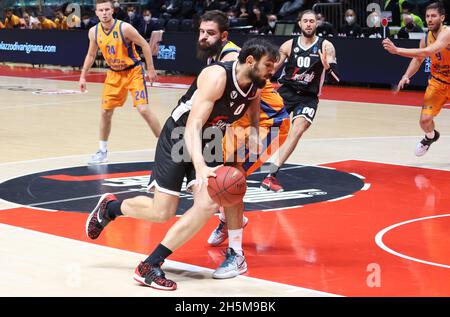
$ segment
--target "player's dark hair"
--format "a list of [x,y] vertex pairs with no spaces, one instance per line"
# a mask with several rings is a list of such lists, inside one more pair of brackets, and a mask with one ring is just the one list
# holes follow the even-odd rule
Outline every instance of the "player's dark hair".
[[219,30],[222,33],[229,30],[229,21],[227,16],[224,12],[217,10],[206,11],[201,17],[200,16],[199,23],[203,22],[212,21],[218,24]]
[[430,4],[426,7],[426,11],[430,9],[434,9],[438,11],[439,15],[446,15],[445,9],[442,3],[440,2],[435,2]]
[[107,3],[108,2],[112,4],[110,5],[113,5],[113,1],[111,0],[96,0],[96,5],[99,4]]
[[317,21],[317,13],[315,11],[311,10],[303,10],[305,11],[301,11],[298,15],[298,17],[297,21],[301,21],[302,17],[306,14],[311,14],[315,16],[315,17]]
[[260,38],[254,38],[245,42],[239,54],[238,59],[239,63],[244,64],[247,58],[250,54],[256,61],[260,61],[263,56],[268,56],[269,60],[276,61],[279,59],[279,52],[278,47],[271,42],[267,40]]

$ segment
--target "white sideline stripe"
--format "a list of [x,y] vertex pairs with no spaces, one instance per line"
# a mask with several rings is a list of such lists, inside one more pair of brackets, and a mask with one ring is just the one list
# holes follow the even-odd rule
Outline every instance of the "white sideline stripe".
[[445,268],[450,269],[450,265],[442,264],[423,260],[406,255],[393,250],[385,245],[383,241],[383,236],[389,231],[397,227],[414,222],[435,218],[444,217],[449,217],[450,214],[440,214],[442,215],[426,216],[428,217],[417,218],[398,223],[390,226],[378,232],[375,237],[375,241],[378,246],[385,251],[396,256],[409,260],[421,263]]
[[349,198],[353,197],[355,195],[347,195],[345,196],[340,197],[333,199],[327,201],[329,202],[333,202]]
[[[19,231],[25,231],[33,234],[56,238],[62,240],[71,242],[81,244],[86,247],[88,246],[96,248],[102,248],[119,253],[125,253],[133,255],[148,256],[145,254],[143,254],[126,250],[117,249],[112,247],[105,246],[68,238],[24,228],[19,227],[0,223],[0,227],[7,227],[7,228]],[[242,279],[262,283],[266,283],[287,288],[291,292],[300,291],[304,291],[320,295],[338,297],[342,297],[342,295],[335,294],[291,285],[261,279],[247,276],[239,276],[235,278]],[[215,270],[204,267],[171,260],[165,260],[165,264],[164,267],[179,269],[187,271],[196,272],[203,271],[212,272]]]
[[365,191],[368,190],[371,186],[371,184],[369,183],[365,183],[363,187],[360,189]]
[[300,208],[304,206],[302,205],[298,205],[296,206],[285,207],[279,208],[267,209],[261,210],[264,212],[274,211],[279,210],[285,210],[289,209]]
[[350,173],[350,174],[355,176],[359,178],[364,180],[365,178],[365,177],[359,174],[355,173]]
[[[53,160],[57,160],[73,158],[89,157],[92,153],[88,154],[83,154],[67,156],[54,157],[37,159],[20,161],[14,162],[10,162],[0,163],[0,166],[16,165],[17,164],[31,163],[44,161]],[[147,152],[145,151],[153,152],[156,150],[154,149],[143,149],[141,150],[134,150],[120,151],[110,152],[109,155],[114,154],[136,153],[141,152]],[[130,161],[131,162],[108,162],[111,164],[119,164],[134,163]],[[87,162],[86,165],[82,165],[84,166],[88,166]],[[78,166],[72,166],[75,167],[80,167]],[[18,177],[19,176],[15,176],[14,178]],[[29,173],[28,174],[24,174],[24,175],[28,175]],[[32,173],[36,173],[38,172],[34,172]],[[141,162],[143,161],[138,161]]]

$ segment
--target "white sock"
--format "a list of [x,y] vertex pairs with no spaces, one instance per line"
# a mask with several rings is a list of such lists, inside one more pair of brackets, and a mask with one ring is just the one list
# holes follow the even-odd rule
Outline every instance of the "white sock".
[[426,133],[426,137],[429,139],[433,139],[435,136],[435,131],[433,130],[432,132]]
[[242,241],[243,229],[237,229],[233,230],[228,230],[229,242],[229,247],[233,249],[237,254],[243,255],[242,245]]
[[107,150],[107,141],[99,141],[99,148],[102,152],[106,152]]
[[224,209],[223,207],[219,207],[220,215],[219,213],[219,218],[221,221],[226,223],[226,218],[224,213]]

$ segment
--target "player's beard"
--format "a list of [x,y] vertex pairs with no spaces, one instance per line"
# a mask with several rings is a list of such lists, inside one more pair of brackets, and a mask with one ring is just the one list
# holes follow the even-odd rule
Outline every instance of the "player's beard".
[[266,79],[260,77],[259,75],[258,66],[257,68],[258,64],[257,62],[254,67],[251,70],[249,74],[249,77],[253,83],[258,87],[256,88],[262,88],[264,87],[266,83]]
[[215,56],[219,54],[222,48],[222,44],[220,40],[210,46],[202,47],[198,41],[197,43],[197,52],[196,57],[203,62],[204,62],[209,58]]
[[436,33],[434,32],[437,32],[441,27],[441,23],[435,23],[433,27],[429,27],[428,25],[429,31]]
[[313,38],[315,35],[315,30],[311,31],[311,33],[308,33],[303,30],[301,30],[303,36],[307,38]]

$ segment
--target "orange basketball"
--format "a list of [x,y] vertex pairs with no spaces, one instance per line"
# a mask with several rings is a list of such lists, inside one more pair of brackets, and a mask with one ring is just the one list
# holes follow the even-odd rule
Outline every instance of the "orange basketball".
[[246,190],[246,179],[242,172],[236,168],[228,166],[222,166],[216,170],[216,177],[209,177],[208,181],[208,185],[207,189],[210,196],[213,200],[221,206],[226,207],[235,205],[243,200]]

